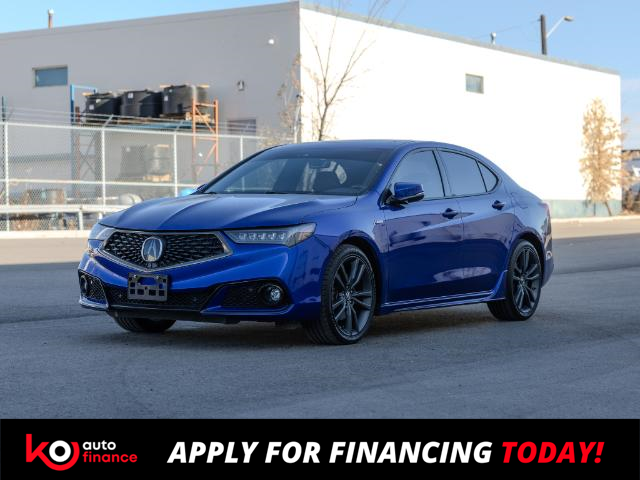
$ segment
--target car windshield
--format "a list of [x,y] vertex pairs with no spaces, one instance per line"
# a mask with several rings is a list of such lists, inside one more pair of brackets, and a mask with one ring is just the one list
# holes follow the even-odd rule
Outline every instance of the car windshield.
[[370,189],[383,168],[389,155],[389,149],[366,149],[330,152],[311,149],[304,152],[289,151],[277,148],[259,154],[223,175],[208,186],[204,193],[233,194],[304,194],[327,195],[359,195]]

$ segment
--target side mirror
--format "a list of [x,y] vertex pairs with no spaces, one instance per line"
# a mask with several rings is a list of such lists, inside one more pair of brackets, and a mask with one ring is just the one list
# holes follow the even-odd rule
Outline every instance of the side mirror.
[[201,193],[205,188],[208,184],[206,183],[201,185],[200,185],[196,188],[191,190],[190,194],[194,194]]
[[398,182],[393,185],[393,191],[390,197],[389,196],[386,203],[400,205],[422,200],[424,197],[424,191],[422,185],[418,183],[402,182]]

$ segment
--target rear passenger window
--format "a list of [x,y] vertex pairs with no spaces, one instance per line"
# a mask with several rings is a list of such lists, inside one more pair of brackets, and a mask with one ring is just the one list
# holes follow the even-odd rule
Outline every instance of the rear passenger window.
[[485,185],[478,164],[475,159],[464,155],[446,151],[440,151],[441,155],[444,162],[452,191],[454,195],[470,195],[484,193],[486,192]]
[[498,179],[495,174],[484,165],[480,162],[478,162],[480,169],[487,191],[492,191],[496,186],[498,182]]
[[422,184],[425,198],[440,198],[444,197],[444,191],[440,171],[433,151],[419,151],[412,152],[405,156],[393,176],[392,183],[401,182],[419,183]]

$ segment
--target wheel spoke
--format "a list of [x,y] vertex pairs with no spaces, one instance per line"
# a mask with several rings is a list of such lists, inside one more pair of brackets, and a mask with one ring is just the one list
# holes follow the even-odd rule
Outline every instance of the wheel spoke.
[[529,257],[530,253],[528,249],[526,247],[523,251],[523,260],[522,271],[526,271],[529,265]]
[[365,269],[365,264],[361,262],[359,262],[359,268],[357,273],[351,285],[352,288],[356,287],[360,282],[362,279]]
[[332,305],[332,310],[334,310],[335,312],[336,308],[337,308],[344,305],[345,301],[344,298],[342,298],[337,301],[337,302]]
[[361,300],[357,298],[354,298],[352,297],[354,304],[356,304],[362,307],[367,310],[370,310],[371,308],[370,302],[368,303]]
[[534,274],[538,268],[538,264],[536,263],[534,263],[531,267],[531,268],[526,271],[524,276],[527,277],[528,277]]
[[523,299],[524,295],[522,286],[518,285],[516,292],[515,298],[515,302],[517,306],[520,310],[522,309]]
[[525,285],[525,289],[527,292],[530,299],[532,306],[535,301],[536,301],[536,296],[537,298],[536,292],[531,286]]
[[359,263],[360,265],[360,260],[356,258],[351,264],[350,273],[348,279],[348,285],[353,288],[354,282],[354,281],[358,273]]
[[343,305],[339,312],[334,316],[335,320],[337,321],[341,320],[343,316],[344,316],[347,308],[346,309],[346,305],[347,304]]
[[358,323],[359,318],[355,309],[353,306],[353,305],[350,306],[351,316],[352,318],[355,322],[355,331],[356,333],[360,331],[360,327],[359,322]]
[[341,282],[345,288],[348,283],[349,277],[349,276],[346,272],[344,265],[345,264],[341,264],[339,268],[338,273],[336,276],[338,276],[342,275],[342,282]]
[[370,291],[362,291],[358,292],[353,292],[352,294],[352,298],[359,298],[372,297],[372,292]]
[[347,306],[345,304],[346,314],[345,331],[350,334],[351,334],[352,330],[352,324],[353,320],[352,315],[352,308],[349,306]]
[[340,272],[337,272],[334,278],[339,284],[340,286],[343,291],[346,289],[344,282],[341,277]]
[[524,302],[526,299],[526,302],[529,307],[529,309],[532,305],[532,301],[528,291],[526,287],[523,287],[522,290],[523,294],[522,295],[522,303],[524,308]]

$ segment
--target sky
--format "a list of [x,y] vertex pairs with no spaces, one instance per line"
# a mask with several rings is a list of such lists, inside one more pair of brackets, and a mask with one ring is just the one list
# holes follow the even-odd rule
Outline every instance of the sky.
[[[490,32],[497,32],[497,44],[533,52],[540,52],[540,39],[538,18],[541,13],[546,14],[549,29],[559,19],[566,15],[574,17],[573,23],[563,23],[549,39],[549,52],[551,56],[614,69],[621,73],[623,114],[627,121],[625,128],[628,136],[625,144],[627,148],[640,148],[640,37],[638,30],[640,23],[640,0],[391,0],[385,12],[386,17],[402,23],[488,42]],[[0,33],[46,27],[48,8],[55,9],[55,26],[62,26],[237,7],[274,3],[279,0],[85,0],[26,0],[11,2],[6,0],[0,20]],[[347,9],[359,13],[366,13],[370,0],[346,0]],[[312,2],[330,6],[333,0],[319,0]]]

